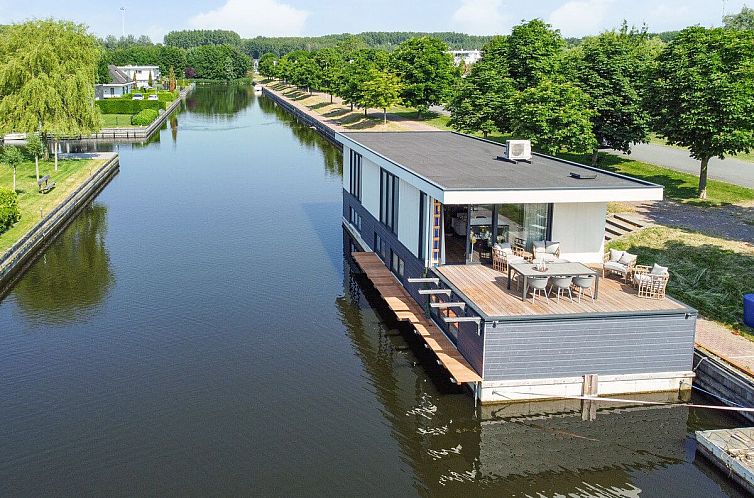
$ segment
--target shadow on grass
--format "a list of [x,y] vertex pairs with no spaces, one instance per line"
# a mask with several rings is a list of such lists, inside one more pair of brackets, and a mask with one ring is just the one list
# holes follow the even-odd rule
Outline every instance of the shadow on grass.
[[743,324],[743,295],[754,292],[754,252],[744,252],[718,245],[707,243],[697,245],[688,242],[703,235],[691,233],[680,235],[673,231],[668,237],[666,229],[658,228],[649,228],[624,240],[618,240],[611,243],[610,247],[627,250],[638,255],[638,263],[644,265],[657,264],[668,267],[671,275],[667,288],[667,294],[697,309],[703,316],[726,324],[748,335],[754,335],[754,329]]
[[324,117],[331,118],[337,118],[345,115],[351,113],[349,112],[352,112],[347,109],[336,109],[332,110],[322,114]]
[[319,103],[308,106],[309,108],[310,109],[315,110],[332,105],[334,105],[328,102],[322,102],[320,103]]

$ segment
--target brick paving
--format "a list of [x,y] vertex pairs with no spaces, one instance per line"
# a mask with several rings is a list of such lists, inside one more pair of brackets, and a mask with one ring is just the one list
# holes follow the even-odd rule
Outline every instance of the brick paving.
[[702,318],[698,318],[695,337],[695,344],[719,357],[735,367],[749,374],[754,376],[754,342],[742,336],[735,334],[724,327],[714,322]]

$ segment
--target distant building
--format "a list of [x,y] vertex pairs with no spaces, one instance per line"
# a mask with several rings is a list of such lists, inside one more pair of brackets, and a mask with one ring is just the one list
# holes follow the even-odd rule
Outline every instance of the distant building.
[[129,65],[127,66],[117,66],[116,68],[127,76],[132,82],[135,78],[137,88],[149,87],[150,75],[153,82],[153,86],[155,82],[159,80],[161,76],[160,70],[158,66],[141,66]]
[[119,97],[131,93],[135,85],[133,79],[114,65],[109,65],[108,69],[110,77],[110,83],[100,84],[95,85],[95,99],[103,99]]
[[480,50],[457,50],[448,52],[453,56],[455,65],[458,65],[462,62],[468,65],[474,64],[481,58],[482,54]]

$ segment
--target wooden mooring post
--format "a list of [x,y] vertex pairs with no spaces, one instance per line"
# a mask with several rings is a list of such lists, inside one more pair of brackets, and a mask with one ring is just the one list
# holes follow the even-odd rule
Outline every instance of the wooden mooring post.
[[[582,396],[596,396],[598,392],[598,374],[585,374],[582,386]],[[581,406],[582,410],[582,420],[587,421],[592,421],[596,419],[596,409],[597,405],[595,401],[591,400],[582,400]]]

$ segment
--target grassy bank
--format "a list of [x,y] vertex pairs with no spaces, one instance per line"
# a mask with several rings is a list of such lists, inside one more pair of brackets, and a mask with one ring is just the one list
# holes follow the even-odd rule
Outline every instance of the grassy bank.
[[[0,255],[4,252],[33,227],[40,219],[40,208],[45,215],[52,210],[104,163],[104,160],[67,160],[59,162],[59,169],[55,173],[53,161],[40,162],[40,176],[50,175],[52,181],[56,182],[56,187],[47,194],[39,193],[36,181],[34,161],[25,161],[17,169],[17,189],[21,214],[21,220],[5,233],[0,234]],[[13,170],[4,165],[0,170],[0,188],[12,188]]]
[[125,128],[138,127],[131,124],[132,115],[126,114],[102,114],[102,126],[105,128]]
[[638,263],[649,265],[656,263],[668,267],[671,275],[667,290],[669,295],[695,308],[705,317],[722,323],[754,339],[754,330],[745,326],[742,321],[743,313],[742,294],[754,292],[754,246],[747,244],[704,235],[700,233],[662,227],[651,227],[608,243],[608,247],[631,251],[638,255]]

